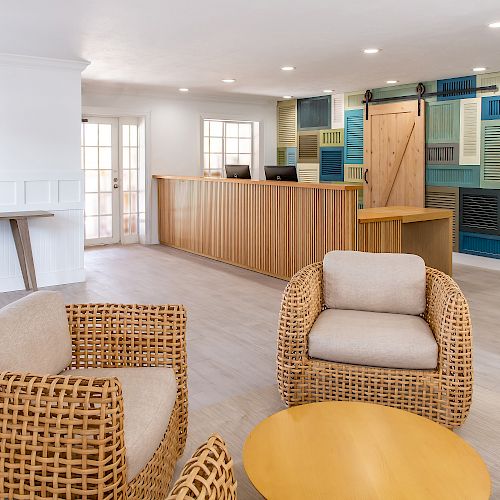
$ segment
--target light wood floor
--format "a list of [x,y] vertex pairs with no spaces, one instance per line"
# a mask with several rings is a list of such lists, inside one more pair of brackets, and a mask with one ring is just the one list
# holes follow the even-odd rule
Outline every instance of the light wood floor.
[[[234,457],[241,500],[260,498],[247,479],[242,464],[241,451],[246,435],[262,419],[284,408],[277,391],[275,371],[276,332],[281,295],[285,285],[283,281],[165,247],[132,245],[95,248],[86,251],[87,283],[52,287],[63,292],[68,302],[183,303],[188,309],[189,420],[188,442],[182,463],[209,434],[216,431],[223,435]],[[454,276],[469,300],[473,317],[475,379],[474,400],[470,416],[458,433],[477,449],[488,465],[493,480],[493,499],[500,497],[500,272],[457,264]],[[23,296],[26,292],[0,293],[0,307]]]

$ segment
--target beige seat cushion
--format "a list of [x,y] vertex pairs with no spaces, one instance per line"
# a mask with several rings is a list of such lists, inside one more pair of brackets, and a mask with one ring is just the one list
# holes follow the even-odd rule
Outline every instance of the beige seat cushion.
[[127,480],[131,481],[144,467],[153,456],[161,441],[167,429],[176,398],[177,392],[176,378],[172,368],[158,368],[141,367],[137,368],[111,368],[81,369],[63,372],[63,375],[78,375],[88,377],[117,377],[122,386],[124,405],[124,430],[126,451],[127,473]]
[[64,300],[60,292],[38,291],[31,294],[0,309],[0,371],[28,372],[41,375],[58,373],[71,364],[72,346]]
[[325,303],[328,308],[418,315],[424,312],[426,303],[426,273],[425,264],[422,258],[416,255],[341,251],[333,251],[325,255],[323,263],[324,289],[324,297]]
[[309,334],[309,357],[342,363],[370,366],[393,368],[420,369],[435,369],[437,365],[438,347],[431,330],[426,322],[419,316],[332,309],[327,309],[320,314]]

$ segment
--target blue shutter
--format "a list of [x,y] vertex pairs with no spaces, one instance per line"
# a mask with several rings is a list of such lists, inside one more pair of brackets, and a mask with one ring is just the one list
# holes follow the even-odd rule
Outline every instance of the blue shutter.
[[343,158],[344,152],[342,147],[322,147],[320,150],[320,181],[343,181]]
[[290,147],[286,148],[286,165],[289,166],[296,166],[297,160],[297,148],[293,147]]
[[344,162],[350,164],[363,164],[364,157],[363,144],[363,132],[364,112],[362,108],[357,110],[349,110],[345,111],[345,151]]
[[474,233],[462,232],[461,230],[459,240],[460,238],[459,248],[460,252],[470,254],[500,259],[500,237],[498,236]]
[[470,76],[463,77],[441,80],[437,81],[437,92],[457,91],[461,92],[454,94],[446,94],[438,97],[438,101],[450,100],[454,100],[466,98],[472,98],[476,97],[476,92],[470,90],[476,88],[476,78],[475,74]]
[[494,96],[490,97],[483,97],[481,105],[481,120],[495,120],[500,119],[500,96]]
[[426,165],[426,184],[430,186],[466,187],[480,187],[480,167],[478,166],[450,165]]

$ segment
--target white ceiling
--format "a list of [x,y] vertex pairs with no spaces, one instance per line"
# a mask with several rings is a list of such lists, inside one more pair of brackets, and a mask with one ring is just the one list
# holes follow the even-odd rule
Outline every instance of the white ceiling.
[[[405,83],[470,74],[473,66],[486,66],[490,71],[500,70],[500,29],[489,29],[486,24],[500,20],[500,0],[302,0],[186,0],[182,2],[170,0],[1,0],[0,19],[0,52],[59,58],[82,58],[92,62],[82,75],[86,81],[167,89],[189,87],[192,93],[215,94],[221,92],[275,96],[290,94],[296,96],[317,95],[327,88],[343,91],[383,86],[389,78]],[[367,47],[377,47],[383,49],[378,55],[366,56],[361,51]],[[280,70],[281,65],[296,65],[296,71],[287,73]],[[236,84],[222,84],[221,78],[237,78]]]

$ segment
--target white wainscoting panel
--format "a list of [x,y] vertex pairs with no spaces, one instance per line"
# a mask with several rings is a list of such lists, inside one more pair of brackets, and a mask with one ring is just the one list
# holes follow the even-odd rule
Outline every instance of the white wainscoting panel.
[[[73,169],[69,172],[52,171],[43,177],[34,172],[1,172],[0,177],[0,212],[30,210],[46,210],[54,212],[55,216],[47,218],[34,218],[29,220],[29,225],[34,261],[39,288],[53,285],[85,281],[84,262],[84,222],[83,185],[81,172]],[[0,223],[0,292],[23,289],[24,285],[9,222],[3,219]]]

